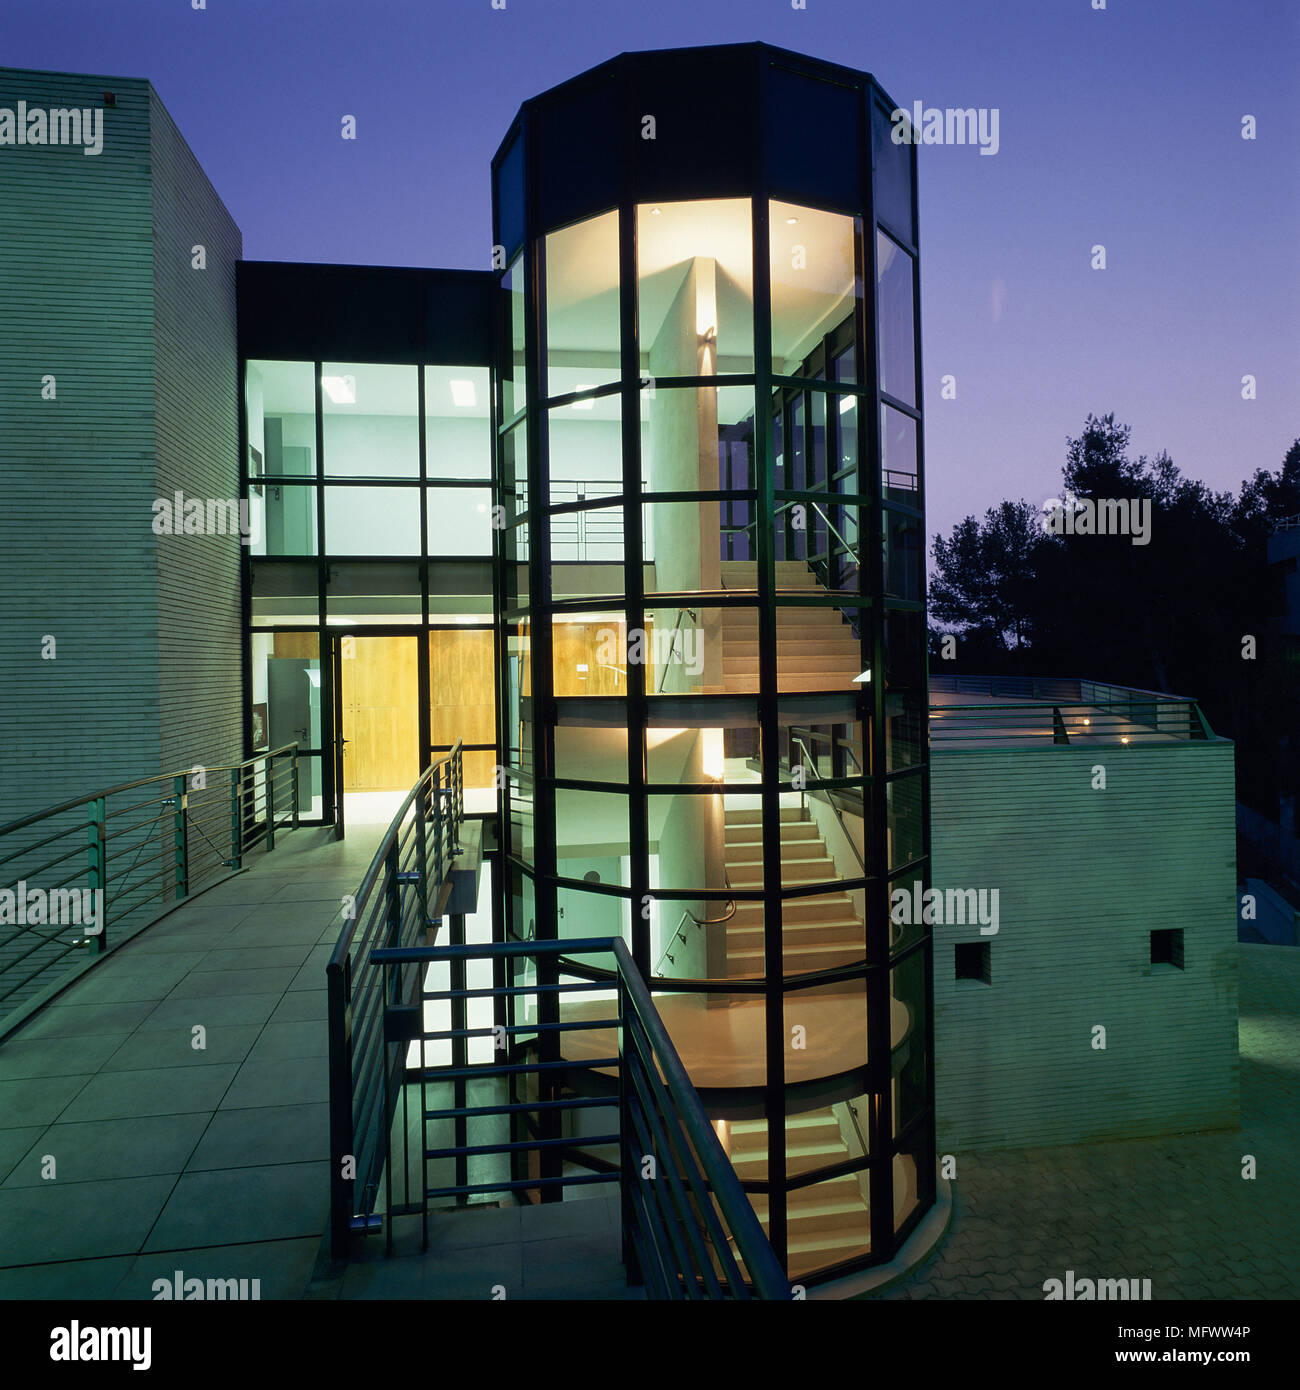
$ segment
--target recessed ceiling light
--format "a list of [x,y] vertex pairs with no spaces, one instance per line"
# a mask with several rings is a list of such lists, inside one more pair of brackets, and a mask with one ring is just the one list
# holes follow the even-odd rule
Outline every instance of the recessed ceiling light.
[[334,404],[352,404],[356,402],[354,378],[341,376],[322,376],[322,386]]
[[651,214],[656,216],[661,215],[661,210],[658,206],[651,209]]
[[798,221],[798,217],[787,217],[786,221],[787,225],[795,225]]
[[452,379],[449,384],[454,405],[460,408],[471,408],[477,404],[475,383],[471,380],[462,380]]

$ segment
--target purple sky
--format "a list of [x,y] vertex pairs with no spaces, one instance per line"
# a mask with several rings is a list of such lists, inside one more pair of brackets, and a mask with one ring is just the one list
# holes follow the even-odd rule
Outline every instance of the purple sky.
[[[1105,12],[1085,0],[911,0],[906,4],[811,0],[801,12],[782,0],[509,0],[503,13],[484,0],[212,0],[198,13],[187,0],[60,0],[59,5],[11,7],[4,24],[4,65],[150,77],[243,230],[248,258],[486,267],[490,240],[489,160],[521,100],[623,50],[762,40],[872,71],[901,105],[998,107],[1000,152],[933,146],[920,149],[923,319],[930,534],[1009,495],[1040,501],[1056,493],[1066,434],[1079,432],[1086,413],[1111,411],[1131,425],[1138,452],[1168,450],[1185,473],[1234,490],[1255,467],[1275,469],[1300,427],[1300,13],[1292,0],[1108,0]],[[359,140],[339,139],[341,114],[358,116]],[[1108,270],[1089,269],[1092,244],[1107,246]],[[939,400],[939,379],[956,376],[957,400]],[[1258,118],[1258,140],[1241,140],[1243,114]],[[1241,400],[1241,377],[1257,377],[1258,400]]]

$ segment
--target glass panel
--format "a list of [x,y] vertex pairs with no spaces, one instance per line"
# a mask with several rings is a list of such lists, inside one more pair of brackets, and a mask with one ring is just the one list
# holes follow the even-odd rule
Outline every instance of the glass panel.
[[630,880],[629,802],[625,792],[592,791],[558,788],[554,790],[557,868],[561,876],[581,881],[592,870],[599,873],[601,882],[627,885]]
[[[695,1087],[752,1087],[766,1084],[764,1005],[761,995],[750,993],[676,993],[654,991],[654,1002]],[[674,925],[681,913],[668,917],[669,945]],[[661,957],[651,953],[652,963]],[[664,970],[672,969],[665,960]]]
[[810,779],[805,793],[782,794],[781,847],[781,884],[784,889],[802,888],[809,885],[861,878],[866,873],[865,820],[863,797],[858,794],[819,787],[814,779]]
[[899,1231],[918,1206],[928,1205],[933,1201],[934,1175],[932,1126],[924,1123],[893,1160],[894,1219],[895,1231]]
[[[649,795],[647,801],[650,874],[650,887],[678,891],[697,891],[702,895],[699,901],[676,904],[679,909],[689,908],[701,919],[721,916],[726,910],[728,868],[737,855],[748,858],[749,850],[733,841],[734,812],[729,813],[723,793],[682,792],[676,795]],[[679,773],[681,780],[705,781],[705,730],[690,730],[678,741],[685,764]],[[760,873],[758,882],[732,883],[732,888],[762,888]]]
[[919,873],[914,871],[890,881],[890,951],[895,953],[904,949],[925,934],[928,925],[925,921],[924,884]]
[[920,776],[909,776],[887,783],[887,838],[888,868],[892,870],[918,859],[925,853],[925,829],[922,817],[922,780]]
[[425,370],[425,415],[427,476],[431,478],[471,479],[491,477],[490,376],[488,368],[452,366],[427,366]]
[[[436,746],[449,746],[459,739],[467,744],[495,744],[495,712],[496,708],[494,646],[492,630],[457,627],[429,631],[428,642],[431,742]],[[477,787],[491,786],[494,753],[464,753],[465,784]]]
[[786,991],[784,1000],[786,1084],[790,1085],[864,1067],[867,1062],[867,1035],[865,1025],[867,1006],[866,980],[853,978],[846,981]]
[[787,1273],[792,1280],[853,1260],[864,1259],[870,1252],[869,1221],[869,1183],[867,1170],[863,1170],[787,1191]]
[[534,788],[532,778],[511,772],[507,774],[509,797],[509,852],[529,865],[534,864],[535,852],[534,842],[535,822]]
[[500,490],[502,503],[506,510],[506,517],[508,522],[528,510],[528,473],[527,440],[525,424],[521,422],[500,439],[501,470],[500,475]]
[[890,691],[885,694],[886,771],[894,772],[916,765],[922,761],[925,730],[926,705],[922,695]]
[[[549,522],[552,564],[595,564],[618,567],[618,573],[603,572],[598,576],[588,576],[589,584],[580,576],[567,573],[552,575],[553,597],[577,597],[586,592],[609,594],[612,589],[622,594],[626,579],[621,570],[625,555],[625,512],[621,499],[616,505],[578,508],[551,514]],[[579,497],[585,496],[586,485],[580,483],[575,486]]]
[[857,493],[860,487],[858,475],[859,447],[859,400],[855,395],[832,397],[832,418],[835,428],[835,444],[836,454],[830,490],[842,493]]
[[586,497],[614,497],[623,494],[621,419],[621,402],[617,394],[580,399],[568,405],[555,407],[548,411],[549,499],[552,506],[578,501]]
[[503,287],[506,297],[506,312],[511,344],[511,356],[502,382],[503,396],[503,422],[507,421],[526,406],[525,349],[525,275],[523,257],[519,256],[503,278]]
[[877,300],[880,388],[908,405],[915,406],[914,298],[912,258],[885,234],[877,232]]
[[712,693],[754,694],[758,689],[758,608],[737,606],[670,605],[646,608],[647,634],[645,649],[647,668],[647,693],[657,695]]
[[[586,703],[576,710],[565,709],[560,715],[554,733],[555,777],[568,780],[605,782],[626,786],[628,779],[628,762],[627,709],[625,700],[607,696],[604,701]],[[587,684],[592,684],[589,672]]]
[[[905,118],[896,126],[891,120],[891,112],[880,106],[874,106],[872,121],[875,208],[877,217],[909,242],[915,242],[912,208],[911,151],[910,137],[911,122]],[[894,131],[909,133],[909,140],[895,142]]]
[[751,206],[748,198],[644,205],[637,208],[639,322],[641,367],[655,377],[708,375],[753,371],[752,244]]
[[920,690],[924,688],[927,670],[927,637],[924,614],[918,611],[887,610],[884,616],[884,651],[886,688]]
[[777,608],[777,663],[778,689],[783,693],[823,691],[856,692],[866,665],[860,636],[867,626],[866,610],[850,606],[839,607],[823,605],[782,605]]
[[428,534],[428,553],[432,556],[471,556],[490,557],[492,553],[491,494],[490,489],[429,487],[426,499]]
[[[664,698],[656,700],[650,708],[645,736],[647,781],[651,784],[666,785],[723,781],[730,786],[759,780],[757,715],[753,700],[728,701],[725,712],[714,699],[696,702]],[[751,799],[743,804],[758,805]]]
[[647,561],[654,560],[653,570],[646,575],[646,594],[756,591],[757,585],[754,532],[754,504],[748,499],[728,499],[721,501],[647,502],[643,510],[644,555]]
[[[296,741],[303,750],[321,747],[321,673],[318,633],[252,633],[250,639],[254,751],[270,750]],[[320,790],[319,781],[312,785],[309,767],[300,763],[300,812],[304,813]]]
[[250,484],[249,524],[251,538],[250,555],[301,556],[317,554],[317,505],[318,489],[314,486],[267,480],[260,484]]
[[[854,965],[865,961],[866,949],[863,889],[828,892],[812,896],[784,898],[781,905],[783,968],[786,976]],[[762,973],[761,957],[753,962],[754,973]],[[861,872],[853,860],[854,877]]]
[[[751,387],[665,387],[657,386],[642,389],[643,439],[643,465],[646,489],[651,492],[753,490],[757,484],[753,451],[754,393]],[[716,437],[716,448],[711,448],[708,441]]]
[[626,696],[629,654],[634,660],[643,650],[642,643],[634,643],[630,654],[625,614],[615,611],[605,613],[574,614],[571,618],[556,618],[552,631],[553,694],[557,697]]
[[548,395],[552,398],[620,379],[619,245],[617,212],[610,212],[550,234],[545,243]]
[[251,617],[253,625],[313,625],[319,622],[318,565],[314,560],[310,563],[260,564],[254,561],[251,566]]
[[882,520],[885,566],[885,591],[889,596],[911,601],[919,601],[922,596],[924,564],[922,522],[919,518],[886,509],[882,514]]
[[801,364],[828,333],[852,318],[857,298],[854,249],[855,221],[853,217],[773,200],[769,208],[772,308],[772,369],[779,375],[800,375]]
[[814,494],[796,500],[787,499],[778,504],[775,544],[777,560],[776,580],[778,589],[789,592],[803,590],[816,592],[820,589],[856,595],[860,588],[859,559],[861,548],[858,504],[831,500],[824,494]]
[[[629,898],[586,891],[561,883],[557,888],[557,934],[559,938],[619,937],[631,944],[631,914]],[[618,857],[607,860],[595,856],[587,856],[577,860],[562,861],[559,865],[561,875],[568,876],[576,869],[581,869],[579,877],[590,883],[614,883],[619,881],[620,869]],[[596,956],[594,963],[603,965],[607,963]],[[576,1001],[584,996],[579,993],[572,996]],[[597,1017],[610,1016],[607,1012]]]
[[926,1109],[928,1102],[927,1079],[927,1057],[925,1043],[925,952],[915,953],[894,972],[894,1008],[901,1004],[907,1009],[909,1022],[908,1036],[892,1053],[892,1092],[893,1132],[897,1134],[906,1129]]
[[917,444],[917,421],[897,409],[881,405],[882,474],[881,483],[883,500],[919,507]]
[[246,364],[245,389],[248,445],[247,470],[250,480],[268,476],[316,476],[315,455],[316,445],[314,368],[311,362],[251,360]]
[[332,563],[328,568],[326,599],[327,621],[336,622],[343,620],[353,623],[391,623],[418,624],[422,622],[422,602],[419,569],[415,563]]
[[804,785],[813,787],[819,779],[857,778],[870,769],[870,748],[860,716],[850,707],[823,712],[813,709],[802,711],[783,702],[779,717],[783,766],[780,774],[783,781],[790,780],[791,768],[803,769]]
[[323,444],[326,476],[369,477],[419,477],[418,369],[414,366],[343,363],[323,363],[322,372]]
[[335,486],[325,488],[325,550],[332,555],[401,555],[421,553],[419,509],[420,490],[416,488]]

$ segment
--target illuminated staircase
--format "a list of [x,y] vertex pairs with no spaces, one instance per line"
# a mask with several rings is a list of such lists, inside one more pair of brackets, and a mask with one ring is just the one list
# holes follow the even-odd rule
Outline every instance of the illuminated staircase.
[[[777,607],[777,653],[778,687],[782,694],[846,689],[862,671],[860,645],[838,608],[786,606]],[[754,611],[728,607],[722,611],[722,659],[723,689],[729,693],[757,693],[759,686],[759,643]],[[804,561],[777,561],[776,584],[781,593],[818,594],[827,593]],[[729,589],[737,587],[742,579],[752,578],[753,567],[745,562],[722,562],[723,581]]]
[[[829,888],[826,893],[806,898],[786,900],[782,905],[783,919],[784,974],[836,967],[862,960],[866,929],[849,893]],[[833,862],[817,825],[800,806],[781,808],[782,882],[788,886],[843,878]],[[727,809],[725,831],[727,878],[733,890],[762,889],[763,879],[761,809]],[[764,974],[764,903],[737,901],[735,912],[725,925],[727,973],[731,978]]]

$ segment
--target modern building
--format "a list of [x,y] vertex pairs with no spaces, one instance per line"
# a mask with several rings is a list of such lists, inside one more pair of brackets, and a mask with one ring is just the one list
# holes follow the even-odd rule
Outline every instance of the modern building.
[[[493,268],[475,271],[244,262],[238,231],[147,82],[0,70],[0,288],[10,312],[0,354],[0,462],[5,472],[6,710],[0,813],[6,823],[113,781],[186,767],[227,775],[245,757],[298,745],[297,800],[278,813],[320,827],[384,826],[424,768],[460,744],[469,806],[486,821],[494,934],[501,943],[622,939],[787,1276],[813,1283],[892,1263],[936,1203],[938,1154],[1235,1126],[1238,1117],[1231,744],[1215,736],[1192,701],[1075,682],[926,681],[918,211],[914,147],[891,140],[892,102],[870,75],[757,44],[623,55],[523,104],[492,163]],[[603,974],[575,950],[559,956],[530,1025],[541,1065],[562,1071],[611,1050]],[[163,904],[190,887],[188,831],[209,869],[238,863],[210,838],[231,815],[191,782],[158,834],[149,823],[122,874],[90,857],[109,888],[158,859]],[[570,1118],[512,1171],[522,1182],[609,1171],[600,1125]],[[28,944],[0,933],[0,1013],[42,1003],[67,950],[11,988],[6,978]],[[1283,532],[1274,564],[1296,568]],[[713,94],[703,139],[698,92]]]

